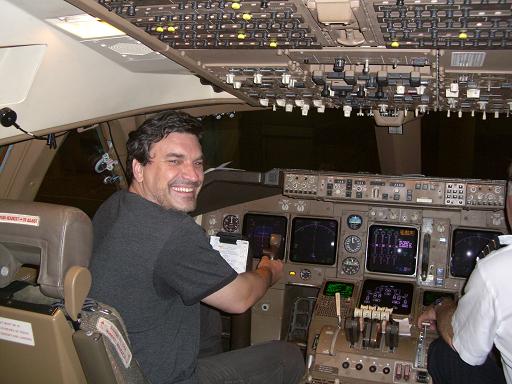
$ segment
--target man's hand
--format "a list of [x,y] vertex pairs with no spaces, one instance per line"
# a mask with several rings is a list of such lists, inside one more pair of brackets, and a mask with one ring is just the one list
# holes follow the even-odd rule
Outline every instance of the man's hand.
[[273,285],[279,280],[280,280],[283,275],[283,271],[284,265],[282,261],[278,259],[270,260],[268,256],[263,256],[258,264],[257,269],[268,269],[271,275],[271,280],[269,286]]
[[267,256],[263,256],[255,270],[246,272],[240,274],[230,283],[202,300],[205,303],[226,312],[233,313],[243,313],[252,306],[265,294],[269,287],[277,282],[282,277],[284,266],[282,260],[270,260]]
[[420,315],[417,320],[417,325],[420,330],[423,327],[423,323],[426,322],[430,323],[430,329],[435,331],[437,330],[436,323],[436,313],[435,309],[433,305],[431,305],[421,314]]
[[457,307],[456,302],[449,298],[445,298],[438,304],[429,306],[418,318],[417,324],[420,329],[423,322],[429,322],[431,330],[436,330],[446,343],[453,348],[452,342],[453,338],[453,331],[451,323],[453,315]]

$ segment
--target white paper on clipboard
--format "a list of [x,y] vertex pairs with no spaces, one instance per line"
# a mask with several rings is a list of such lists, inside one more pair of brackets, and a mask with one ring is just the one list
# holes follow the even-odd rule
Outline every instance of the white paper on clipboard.
[[246,240],[236,240],[236,244],[221,241],[219,236],[210,236],[210,243],[214,249],[216,249],[221,255],[236,272],[240,274],[246,271],[249,246],[249,242]]

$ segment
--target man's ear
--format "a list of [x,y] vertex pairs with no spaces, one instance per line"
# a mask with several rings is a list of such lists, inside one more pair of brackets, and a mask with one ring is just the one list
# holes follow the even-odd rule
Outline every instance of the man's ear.
[[135,181],[139,182],[139,183],[143,181],[143,173],[144,167],[138,160],[134,159],[132,161],[132,165],[133,177]]

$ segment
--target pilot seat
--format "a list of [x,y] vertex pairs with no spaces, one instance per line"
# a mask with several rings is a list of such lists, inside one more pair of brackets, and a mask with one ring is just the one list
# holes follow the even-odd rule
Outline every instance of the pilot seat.
[[77,208],[44,203],[0,200],[0,382],[13,384],[20,383],[47,383],[58,384],[91,383],[99,384],[146,383],[141,371],[130,350],[130,346],[122,320],[115,309],[87,298],[91,284],[91,275],[88,269],[92,248],[92,224],[88,216]]

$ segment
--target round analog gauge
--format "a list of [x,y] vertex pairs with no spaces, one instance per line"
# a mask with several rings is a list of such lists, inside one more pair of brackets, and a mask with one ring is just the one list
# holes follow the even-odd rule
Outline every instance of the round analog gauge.
[[354,257],[346,257],[342,262],[342,270],[345,274],[349,275],[353,275],[357,273],[358,272],[360,268],[360,264],[358,259]]
[[361,216],[359,215],[354,214],[347,217],[347,224],[350,229],[355,230],[359,229],[362,225],[363,220]]
[[344,242],[344,247],[347,252],[353,253],[357,252],[361,249],[362,243],[361,238],[355,235],[349,235],[351,236],[347,236]]
[[238,231],[240,223],[240,220],[238,216],[234,215],[226,215],[223,220],[223,229],[227,232],[234,232]]

